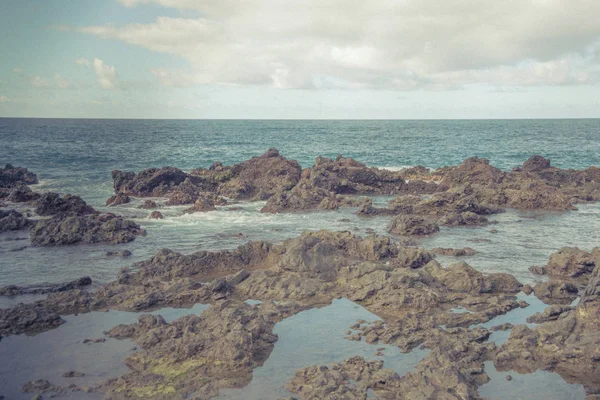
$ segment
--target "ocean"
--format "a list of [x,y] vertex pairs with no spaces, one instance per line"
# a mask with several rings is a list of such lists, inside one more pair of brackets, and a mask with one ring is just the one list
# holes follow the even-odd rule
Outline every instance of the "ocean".
[[[335,157],[338,153],[369,165],[392,170],[419,165],[431,168],[458,164],[469,156],[487,157],[493,165],[505,170],[519,166],[534,153],[549,158],[554,166],[577,169],[600,164],[600,120],[339,120],[88,120],[0,118],[0,162],[26,167],[40,176],[40,184],[31,187],[35,190],[77,194],[98,209],[132,217],[149,232],[130,243],[115,246],[89,245],[37,248],[28,246],[25,232],[7,233],[0,238],[0,285],[66,281],[89,274],[97,285],[114,279],[119,268],[150,257],[163,247],[189,254],[196,251],[233,248],[251,240],[279,241],[296,236],[304,230],[348,230],[362,236],[370,229],[385,235],[390,217],[356,217],[353,209],[272,215],[258,212],[265,202],[243,202],[240,210],[229,211],[227,205],[209,213],[183,214],[184,206],[160,210],[167,217],[161,221],[147,219],[148,211],[137,208],[141,201],[110,208],[105,207],[105,200],[113,194],[111,170],[137,171],[150,167],[173,166],[186,170],[210,166],[215,160],[231,165],[262,154],[270,147],[276,147],[284,157],[299,161],[303,167],[310,167],[317,156]],[[526,284],[541,279],[527,271],[531,265],[543,265],[553,252],[564,246],[576,246],[588,251],[600,244],[600,204],[583,204],[571,213],[510,211],[491,217],[498,225],[477,228],[443,228],[439,234],[421,241],[423,247],[474,247],[479,253],[463,260],[483,272],[509,272]],[[134,255],[126,259],[106,256],[107,250],[129,249]],[[555,391],[557,375],[551,374],[539,382],[540,388],[551,382]],[[565,383],[565,391],[580,399],[581,387],[573,388]],[[0,308],[24,299],[0,298]],[[334,303],[324,320],[331,320],[336,307],[349,307]],[[456,261],[449,257],[437,257],[442,264]],[[0,357],[8,351],[4,340],[0,345]],[[376,204],[385,204],[389,197],[374,198]]]

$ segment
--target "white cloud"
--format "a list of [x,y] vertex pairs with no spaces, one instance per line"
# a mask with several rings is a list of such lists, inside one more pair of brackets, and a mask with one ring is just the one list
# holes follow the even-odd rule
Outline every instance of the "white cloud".
[[4,103],[12,101],[11,100],[11,99],[5,96],[0,96],[0,103]]
[[85,58],[79,58],[74,62],[79,65],[89,68],[93,68],[97,78],[98,84],[104,89],[117,89],[120,85],[119,77],[114,66],[110,66],[105,64],[103,60],[95,58],[92,62]]
[[[108,39],[116,39],[157,52],[177,55],[190,63],[187,70],[154,69],[153,73],[162,84],[169,86],[186,86],[210,83],[246,85],[266,85],[281,88],[334,87],[356,88],[441,89],[476,83],[500,85],[561,85],[594,83],[600,81],[599,54],[600,26],[596,20],[600,12],[600,3],[596,0],[454,0],[443,2],[436,0],[374,0],[363,2],[352,0],[333,0],[321,3],[274,0],[118,0],[125,7],[154,3],[165,7],[200,11],[201,18],[158,17],[154,23],[139,24],[90,26],[76,30]],[[114,87],[109,78],[104,87]]]
[[14,69],[13,67],[13,72],[16,74],[20,74],[24,71],[19,67],[15,67]]
[[45,88],[49,87],[49,83],[47,79],[40,76],[34,76],[31,80],[31,84],[33,87],[40,88]]
[[93,61],[93,67],[95,72],[97,76],[98,82],[102,88],[107,89],[116,89],[119,85],[119,79],[115,67],[104,64],[103,60],[96,58]]
[[75,61],[77,65],[79,65],[87,67],[91,66],[91,62],[88,59],[84,58],[80,58]]

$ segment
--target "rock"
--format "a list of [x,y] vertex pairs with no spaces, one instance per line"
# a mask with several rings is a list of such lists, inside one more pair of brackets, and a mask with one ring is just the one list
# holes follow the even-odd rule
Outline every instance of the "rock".
[[0,336],[5,336],[11,334],[20,334],[25,333],[30,334],[34,334],[58,327],[65,322],[58,314],[46,309],[42,304],[25,304],[21,303],[14,307],[9,309],[0,309]]
[[86,215],[70,214],[58,214],[51,218],[46,220],[40,220],[31,230],[31,241],[34,246],[46,246],[65,245],[81,243],[89,244],[96,243],[106,243],[113,244],[124,243],[132,241],[139,235],[145,235],[145,230],[134,222],[112,214],[108,213],[106,214],[90,214]]
[[439,231],[438,225],[434,222],[429,221],[421,217],[412,215],[400,215],[393,218],[390,226],[387,230],[391,233],[401,235],[411,235],[424,236],[433,234]]
[[131,256],[132,254],[132,252],[128,250],[122,250],[120,251],[109,251],[105,254],[108,256],[127,257]]
[[62,377],[68,378],[81,377],[85,376],[85,374],[81,372],[75,371],[70,371],[63,373]]
[[214,200],[209,196],[200,196],[195,202],[193,206],[189,208],[184,211],[185,213],[206,212],[211,211],[215,211],[216,209]]
[[448,214],[442,217],[439,222],[441,225],[450,226],[475,226],[488,224],[489,220],[484,216],[476,214],[472,212],[466,211],[468,212],[454,213]]
[[150,219],[164,219],[164,217],[162,213],[158,211],[152,211],[150,215],[147,217]]
[[547,304],[571,304],[578,296],[578,289],[574,284],[562,281],[551,280],[551,281],[539,283],[533,289],[536,297]]
[[528,270],[534,274],[540,275],[544,275],[545,273],[544,268],[539,266],[530,266]]
[[524,284],[522,287],[522,290],[524,294],[529,295],[534,291],[532,287],[528,284]]
[[14,210],[4,211],[0,209],[0,233],[10,231],[21,230],[29,228],[32,224],[32,222],[24,217],[22,214]]
[[552,305],[546,308],[543,312],[539,313],[539,312],[527,318],[527,322],[540,324],[544,322],[557,320],[564,314],[576,308],[571,306]]
[[469,247],[466,247],[461,249],[443,248],[434,248],[430,250],[432,252],[436,254],[448,256],[453,256],[457,257],[464,256],[471,256],[477,254],[477,251]]
[[557,252],[553,253],[550,258],[547,265],[543,269],[544,273],[554,277],[569,278],[575,278],[584,277],[592,272],[597,265],[600,265],[600,249],[594,248],[591,253],[585,251],[577,248],[568,247],[564,247]]
[[528,172],[536,172],[544,170],[550,168],[551,166],[550,160],[538,155],[534,155],[529,158],[523,165],[522,170]]
[[68,194],[62,197],[57,193],[51,192],[42,194],[38,202],[35,212],[39,215],[44,216],[49,216],[59,214],[65,214],[81,216],[84,215],[98,213],[93,207],[89,206],[78,196],[70,195]]
[[145,209],[153,209],[158,208],[158,205],[155,201],[151,200],[145,200],[143,204],[140,207],[140,208]]
[[508,381],[511,381],[513,379],[511,375],[507,375],[505,379]]
[[512,324],[507,322],[507,323],[502,324],[494,326],[493,326],[489,329],[492,331],[504,331],[512,329],[515,326]]
[[32,191],[27,185],[22,183],[18,183],[12,188],[10,190],[5,200],[16,203],[28,202],[32,202],[40,198],[40,194]]
[[342,206],[351,206],[356,204],[349,199],[322,188],[312,186],[308,180],[302,179],[294,188],[276,193],[267,200],[267,204],[260,211],[264,213],[274,213],[309,210],[314,209],[335,210]]
[[53,284],[30,285],[24,287],[12,285],[0,287],[0,296],[13,296],[31,294],[44,294],[62,292],[70,290],[83,288],[92,284],[92,281],[90,277],[85,276],[73,281],[65,283]]
[[118,195],[111,196],[106,202],[106,206],[115,206],[129,203],[131,202],[131,198],[127,195],[117,194]]
[[10,164],[6,164],[4,168],[0,168],[0,188],[11,188],[16,186],[20,184],[25,184],[27,185],[36,184],[39,182],[35,173],[29,172],[27,168],[15,167]]

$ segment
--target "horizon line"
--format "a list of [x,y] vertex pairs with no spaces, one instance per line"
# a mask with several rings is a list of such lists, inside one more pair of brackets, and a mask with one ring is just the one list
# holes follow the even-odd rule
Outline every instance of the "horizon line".
[[151,118],[125,117],[121,118],[113,117],[22,117],[0,116],[0,119],[25,119],[78,120],[153,120],[178,121],[176,120],[189,121],[193,120],[198,121],[483,121],[504,120],[506,121],[515,120],[595,120],[600,119],[600,117],[532,117],[510,118]]

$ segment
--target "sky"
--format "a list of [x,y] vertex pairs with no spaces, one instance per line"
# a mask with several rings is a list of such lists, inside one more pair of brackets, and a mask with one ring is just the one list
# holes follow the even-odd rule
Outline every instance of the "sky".
[[585,0],[175,0],[0,0],[0,117],[119,118],[218,118],[309,119],[585,118],[600,118],[600,0]]

